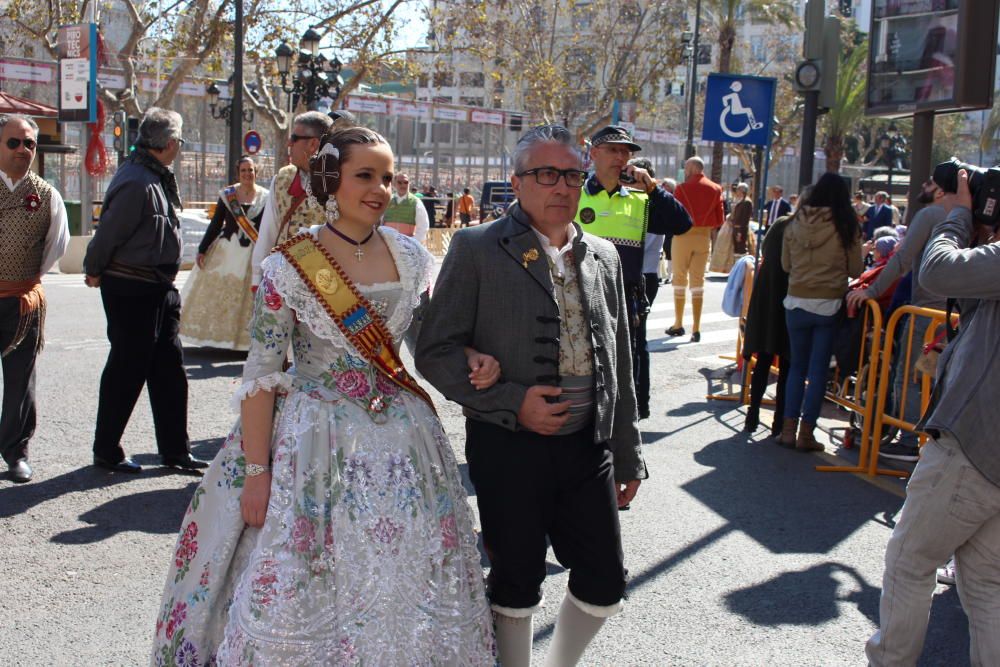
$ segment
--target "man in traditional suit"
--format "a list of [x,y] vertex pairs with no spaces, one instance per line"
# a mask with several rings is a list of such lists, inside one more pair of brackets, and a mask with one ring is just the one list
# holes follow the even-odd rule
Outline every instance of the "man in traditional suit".
[[58,192],[30,170],[37,149],[38,127],[32,119],[18,115],[0,115],[0,266],[0,353],[3,375],[3,399],[0,420],[0,452],[9,467],[10,478],[16,483],[29,482],[33,473],[28,461],[28,444],[36,425],[35,388],[35,361],[41,347],[45,300],[40,279],[64,253],[69,239],[67,216],[62,198]]
[[290,164],[282,167],[274,177],[262,217],[257,241],[252,252],[252,284],[255,288],[259,283],[261,275],[260,264],[270,253],[274,246],[283,242],[300,230],[326,221],[325,212],[306,192],[309,170],[309,158],[318,151],[321,137],[333,127],[335,121],[329,115],[316,111],[309,111],[294,117],[292,133],[287,144]]
[[766,224],[768,227],[780,218],[792,213],[792,207],[788,200],[783,197],[783,187],[779,185],[775,185],[770,188],[771,199],[768,202],[765,208],[766,212]]
[[[415,358],[418,370],[448,398],[462,404],[467,420],[466,451],[491,565],[488,594],[495,613],[499,659],[505,667],[529,665],[532,640],[532,616],[541,606],[547,539],[559,560],[570,570],[569,589],[560,610],[546,664],[575,665],[607,617],[619,611],[626,582],[617,509],[629,503],[647,474],[641,451],[630,353],[623,276],[615,246],[583,231],[573,221],[586,174],[572,134],[562,126],[535,127],[517,142],[511,183],[518,200],[503,217],[491,224],[457,231],[424,316]],[[466,345],[493,356],[501,363],[502,381],[480,392],[469,386]]]
[[866,240],[870,240],[873,236],[874,232],[879,228],[893,225],[893,216],[891,207],[888,203],[888,193],[880,191],[875,196],[875,204],[869,208],[865,215],[864,232],[864,236]]

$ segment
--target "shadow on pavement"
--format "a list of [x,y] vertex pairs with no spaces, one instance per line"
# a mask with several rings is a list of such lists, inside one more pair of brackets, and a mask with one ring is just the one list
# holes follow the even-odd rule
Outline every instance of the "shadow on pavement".
[[184,353],[185,359],[184,364],[189,379],[196,380],[223,377],[241,377],[247,353],[243,352],[210,348],[185,348]]
[[198,483],[193,481],[183,488],[158,490],[123,496],[111,500],[82,514],[79,518],[90,525],[54,535],[50,541],[60,544],[88,544],[104,540],[126,531],[160,534],[169,534],[178,531],[184,513]]
[[741,531],[774,553],[803,553],[826,554],[864,524],[885,513],[894,513],[902,503],[901,499],[851,475],[820,473],[813,470],[819,459],[793,450],[785,450],[765,441],[748,444],[744,433],[710,443],[693,456],[699,464],[713,468],[711,472],[684,484],[682,488],[729,522],[735,530]]
[[[159,466],[160,459],[158,454],[139,454],[132,457],[137,463],[146,466],[141,474],[114,473],[90,465],[53,477],[29,484],[0,488],[0,518],[7,518],[26,512],[41,504],[69,493],[85,492],[167,475],[191,475],[182,471]],[[225,439],[217,438],[191,442],[192,453],[198,458],[213,459]],[[136,520],[142,525],[136,530],[143,530],[143,526],[152,526],[144,532],[164,532],[156,529],[157,520],[165,514],[154,505],[150,512],[136,510]],[[196,482],[192,482],[187,488],[168,492],[183,494],[182,506],[168,532],[178,529],[181,516],[192,493]],[[129,513],[134,510],[126,505],[115,511]],[[126,496],[110,501],[107,505],[124,500]],[[134,497],[150,495],[141,492]],[[86,521],[90,511],[81,518]],[[53,540],[58,541],[58,535]]]
[[[854,604],[872,623],[877,623],[880,590],[870,584],[852,567],[836,562],[824,562],[800,572],[786,572],[770,580],[752,587],[732,592],[726,595],[726,604],[729,609],[757,625],[771,626],[786,625],[817,625],[836,618],[840,615],[837,605],[840,601]],[[843,581],[834,575],[843,573],[854,584],[850,593],[842,594]]]

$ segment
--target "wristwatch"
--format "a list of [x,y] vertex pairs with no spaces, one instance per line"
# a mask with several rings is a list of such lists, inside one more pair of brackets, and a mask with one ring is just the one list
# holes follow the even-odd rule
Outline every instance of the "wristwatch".
[[247,463],[245,467],[247,477],[254,477],[265,473],[270,471],[270,467],[264,465],[253,463]]

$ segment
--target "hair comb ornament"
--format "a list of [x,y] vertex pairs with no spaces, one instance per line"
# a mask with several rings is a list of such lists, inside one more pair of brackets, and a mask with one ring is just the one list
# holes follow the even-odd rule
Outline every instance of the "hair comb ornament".
[[310,158],[310,174],[311,190],[320,205],[324,207],[328,199],[336,192],[339,186],[340,176],[340,150],[324,137],[324,142],[319,151]]

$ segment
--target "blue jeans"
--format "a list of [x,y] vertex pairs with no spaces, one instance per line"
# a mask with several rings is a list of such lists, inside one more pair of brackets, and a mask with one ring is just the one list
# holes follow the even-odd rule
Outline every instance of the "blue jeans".
[[827,375],[832,352],[837,316],[822,316],[797,308],[786,311],[786,322],[790,339],[791,361],[789,374],[786,385],[786,399],[784,417],[789,418],[800,418],[806,423],[815,424],[820,412],[825,393]]

